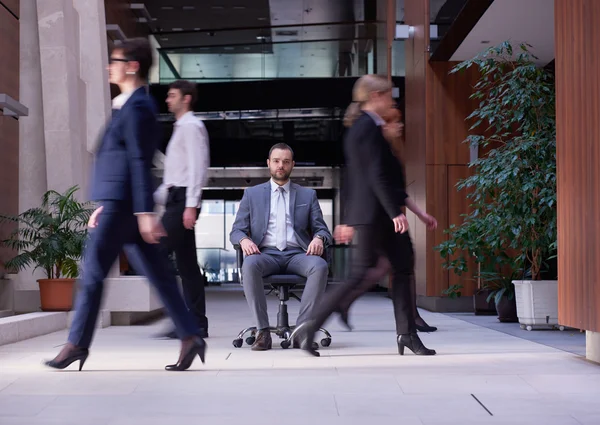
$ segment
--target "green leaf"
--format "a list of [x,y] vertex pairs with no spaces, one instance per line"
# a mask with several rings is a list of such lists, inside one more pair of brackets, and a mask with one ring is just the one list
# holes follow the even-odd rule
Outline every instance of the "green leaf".
[[73,186],[62,194],[52,190],[47,191],[42,198],[40,207],[32,208],[16,216],[0,216],[0,223],[18,223],[18,229],[12,232],[6,240],[0,241],[0,244],[17,252],[13,258],[6,262],[5,267],[10,270],[16,272],[32,267],[44,269],[47,278],[56,278],[62,275],[69,277],[77,277],[78,273],[77,263],[82,259],[84,246],[87,236],[87,223],[93,211],[92,205],[87,202],[83,203],[76,200],[77,186]]

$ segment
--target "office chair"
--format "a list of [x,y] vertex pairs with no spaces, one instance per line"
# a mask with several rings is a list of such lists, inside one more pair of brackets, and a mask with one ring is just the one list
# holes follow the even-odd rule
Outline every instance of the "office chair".
[[[286,349],[292,346],[294,339],[297,335],[295,326],[290,326],[287,306],[287,302],[290,297],[300,301],[299,297],[290,290],[299,287],[306,283],[306,278],[302,276],[293,274],[277,274],[268,276],[263,278],[263,282],[271,287],[271,291],[276,291],[280,302],[277,318],[277,326],[269,328],[271,334],[274,334],[283,340],[280,344],[281,348]],[[255,327],[249,327],[242,330],[232,342],[234,347],[238,348],[242,347],[244,340],[244,335],[250,332],[250,336],[245,339],[246,344],[250,345],[254,344],[257,328]],[[237,263],[240,279],[240,283],[243,284],[242,268],[244,257],[243,252],[239,245],[233,245],[236,251]],[[326,347],[330,346],[332,339],[331,334],[323,327],[318,330],[326,336],[320,340],[321,347]]]

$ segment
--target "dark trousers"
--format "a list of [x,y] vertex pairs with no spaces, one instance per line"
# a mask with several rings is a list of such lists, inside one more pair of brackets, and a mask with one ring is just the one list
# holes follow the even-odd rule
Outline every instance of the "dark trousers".
[[137,270],[147,277],[150,282],[156,289],[168,313],[174,322],[178,335],[182,339],[197,334],[198,330],[177,289],[175,276],[170,272],[167,260],[161,253],[157,246],[145,243],[138,231],[137,220],[129,203],[120,201],[106,201],[102,203],[104,208],[98,219],[98,227],[92,230],[84,252],[82,268],[82,276],[78,283],[78,290],[75,306],[75,314],[68,339],[71,344],[87,349],[91,344],[102,299],[103,289],[103,282],[122,249],[126,252],[128,259]]
[[186,188],[179,187],[170,189],[166,205],[166,210],[162,218],[162,223],[168,236],[161,241],[161,248],[166,255],[173,253],[175,254],[176,263],[182,282],[184,297],[187,307],[194,316],[199,327],[208,330],[208,321],[206,315],[206,307],[204,281],[202,277],[198,263],[194,229],[186,229],[183,224],[183,214],[185,209],[186,195]]
[[414,255],[409,233],[399,234],[394,232],[393,224],[389,218],[382,218],[379,223],[367,226],[360,226],[356,228],[357,244],[352,255],[352,269],[349,277],[345,282],[335,286],[333,290],[327,293],[322,302],[317,306],[314,317],[314,328],[320,328],[332,313],[341,309],[346,309],[359,297],[371,288],[383,277],[390,267],[393,274],[392,285],[392,297],[396,326],[397,335],[415,332],[415,320],[410,289],[410,281],[413,270]]

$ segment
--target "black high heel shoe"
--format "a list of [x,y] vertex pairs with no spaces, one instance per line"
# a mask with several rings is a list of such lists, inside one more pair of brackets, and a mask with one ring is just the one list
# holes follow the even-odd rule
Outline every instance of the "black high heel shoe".
[[339,313],[341,321],[347,329],[348,331],[352,331],[353,329],[349,322],[348,311],[347,309],[345,310],[341,308],[337,311]]
[[198,337],[194,337],[190,346],[185,353],[180,356],[180,360],[175,364],[165,366],[165,370],[170,371],[183,371],[187,370],[191,366],[196,355],[198,355],[203,364],[205,361],[206,344],[203,339]]
[[79,360],[79,371],[81,371],[89,355],[89,350],[86,348],[73,348],[68,356],[62,360],[58,361],[56,358],[48,361],[45,361],[44,364],[49,367],[56,369],[65,369],[73,363]]
[[314,342],[314,338],[316,333],[315,327],[312,321],[301,323],[297,338],[298,341],[300,341],[301,349],[310,354],[316,357],[320,357],[320,353],[317,351],[318,345]]
[[410,334],[405,334],[398,336],[397,342],[398,346],[398,350],[400,355],[404,355],[404,349],[405,347],[409,349],[416,355],[424,355],[429,356],[437,354],[435,350],[426,348],[415,332]]
[[415,326],[418,332],[424,332],[428,333],[437,331],[438,328],[429,325],[424,322],[424,325],[422,325],[416,324]]

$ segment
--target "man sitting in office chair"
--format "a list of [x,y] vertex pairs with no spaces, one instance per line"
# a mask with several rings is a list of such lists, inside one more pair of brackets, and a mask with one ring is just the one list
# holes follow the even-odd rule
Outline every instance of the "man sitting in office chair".
[[[252,350],[263,351],[272,348],[266,297],[264,290],[263,277],[281,273],[297,274],[307,278],[301,302],[297,325],[301,324],[309,318],[317,300],[327,286],[328,264],[322,257],[326,247],[332,243],[332,237],[324,221],[315,190],[303,187],[291,182],[289,178],[294,166],[293,151],[287,144],[279,143],[271,147],[267,163],[272,177],[268,182],[246,189],[240,204],[230,235],[230,242],[235,245],[239,244],[246,257],[242,265],[243,286],[246,298],[254,316],[258,330]],[[298,343],[294,341],[294,347],[298,349]]]

